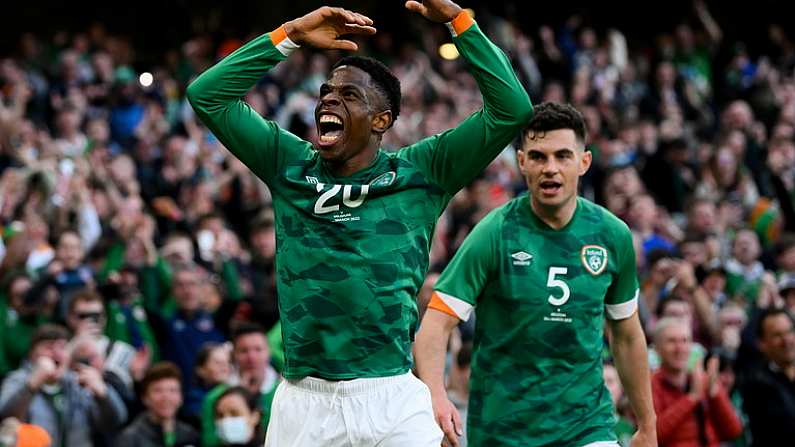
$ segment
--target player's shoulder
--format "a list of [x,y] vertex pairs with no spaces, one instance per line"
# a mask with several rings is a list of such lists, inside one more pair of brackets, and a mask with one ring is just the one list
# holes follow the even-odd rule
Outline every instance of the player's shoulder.
[[583,208],[583,217],[587,224],[593,228],[598,228],[600,232],[604,232],[614,237],[624,237],[631,236],[631,231],[626,223],[614,214],[602,206],[592,202],[584,197],[578,197],[578,205]]

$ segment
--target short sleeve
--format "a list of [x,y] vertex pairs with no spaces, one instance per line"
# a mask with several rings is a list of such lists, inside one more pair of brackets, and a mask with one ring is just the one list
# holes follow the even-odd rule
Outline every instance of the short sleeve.
[[468,320],[483,289],[497,269],[496,255],[500,226],[500,216],[499,209],[491,213],[478,224],[467,237],[437,282],[430,306],[457,317],[462,320]]
[[612,283],[607,292],[605,299],[606,314],[609,319],[614,320],[626,319],[633,315],[638,306],[639,285],[638,284],[635,255],[631,233],[626,227],[622,227],[617,239],[616,253],[617,271]]

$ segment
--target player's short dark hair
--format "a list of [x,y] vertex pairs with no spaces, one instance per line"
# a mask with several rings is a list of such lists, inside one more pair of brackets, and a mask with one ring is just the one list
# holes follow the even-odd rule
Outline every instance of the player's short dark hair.
[[267,336],[264,328],[260,325],[255,323],[247,322],[240,323],[232,332],[230,338],[234,345],[240,337],[252,334],[259,334],[267,340]]
[[161,361],[151,366],[146,372],[141,382],[140,389],[142,394],[145,394],[151,385],[156,382],[167,379],[172,379],[176,380],[182,385],[182,373],[175,363],[167,361]]
[[553,102],[546,102],[534,107],[533,116],[525,127],[522,132],[522,143],[529,133],[545,133],[551,131],[565,129],[569,129],[573,130],[578,141],[584,144],[587,138],[587,133],[585,121],[583,115],[575,108],[572,105]]
[[373,82],[386,101],[387,107],[391,110],[393,122],[396,120],[400,112],[401,92],[401,87],[398,79],[387,66],[375,59],[361,56],[345,56],[332,66],[332,71],[337,68],[343,66],[352,66],[360,69],[369,74]]
[[782,308],[768,308],[762,310],[759,316],[758,322],[756,328],[756,334],[759,339],[764,337],[765,328],[765,324],[768,319],[782,315],[786,316],[789,320],[795,324],[795,322],[790,314],[786,309]]

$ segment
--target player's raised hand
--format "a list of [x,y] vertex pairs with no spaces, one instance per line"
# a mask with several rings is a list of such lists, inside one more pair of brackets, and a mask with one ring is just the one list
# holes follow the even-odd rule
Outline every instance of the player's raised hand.
[[371,19],[365,16],[342,8],[324,6],[301,17],[285,23],[284,28],[289,38],[298,45],[308,45],[321,49],[337,49],[354,51],[358,49],[357,44],[349,40],[339,38],[345,35],[371,35],[376,32]]
[[441,23],[450,22],[461,12],[462,8],[455,3],[449,0],[432,0],[412,1],[414,0],[405,2],[405,7],[410,10],[417,13],[434,22]]
[[459,413],[452,402],[445,396],[433,397],[433,406],[434,412],[437,422],[444,433],[445,437],[442,446],[447,447],[456,447],[460,446],[458,438],[463,435],[462,424]]

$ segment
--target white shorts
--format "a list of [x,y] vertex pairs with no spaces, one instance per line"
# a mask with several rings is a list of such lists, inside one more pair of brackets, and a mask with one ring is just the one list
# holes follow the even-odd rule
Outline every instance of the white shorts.
[[444,435],[435,420],[429,388],[410,372],[402,375],[382,378],[369,378],[344,381],[330,381],[309,377],[296,381],[281,381],[275,393],[264,447],[439,447]]

